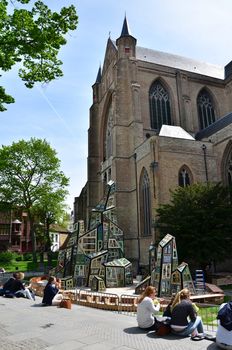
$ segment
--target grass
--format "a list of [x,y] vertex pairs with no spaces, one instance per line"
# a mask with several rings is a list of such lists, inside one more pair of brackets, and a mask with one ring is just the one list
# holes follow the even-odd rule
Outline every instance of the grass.
[[[4,268],[6,271],[7,272],[13,272],[18,271],[25,272],[32,271],[36,271],[39,269],[40,263],[34,263],[31,261],[16,261],[14,260],[9,263],[1,263],[0,261],[0,266]],[[52,267],[55,267],[57,264],[57,260],[52,260]],[[44,261],[44,266],[46,269],[47,265],[47,261]]]
[[200,307],[198,313],[199,316],[201,316],[203,323],[203,324],[214,327],[217,323],[217,317],[219,306],[214,306],[212,307]]

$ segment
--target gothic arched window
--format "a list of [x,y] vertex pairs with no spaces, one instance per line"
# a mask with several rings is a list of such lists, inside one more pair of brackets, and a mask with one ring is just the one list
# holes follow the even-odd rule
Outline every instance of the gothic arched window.
[[185,187],[191,184],[191,177],[190,170],[185,166],[183,166],[179,171],[178,178],[178,182],[179,186],[184,187]]
[[104,137],[104,154],[103,159],[104,161],[110,157],[111,156],[112,156],[113,147],[112,142],[112,136],[113,118],[113,114],[112,101],[110,101],[106,114],[106,123]]
[[170,97],[167,91],[164,87],[159,80],[156,80],[151,86],[149,93],[150,108],[151,128],[156,130],[160,130],[163,124],[170,125],[172,124],[171,119]]
[[224,181],[225,185],[232,186],[232,143],[229,143],[227,147],[225,152],[226,156],[224,158],[224,167],[223,171],[224,175]]
[[207,127],[211,124],[215,122],[215,110],[214,105],[212,99],[210,95],[206,89],[202,89],[198,95],[197,99],[198,115],[199,119],[200,129],[203,129]]
[[150,187],[150,183],[147,171],[143,169],[140,179],[140,215],[141,235],[143,236],[147,236],[151,235],[151,202]]

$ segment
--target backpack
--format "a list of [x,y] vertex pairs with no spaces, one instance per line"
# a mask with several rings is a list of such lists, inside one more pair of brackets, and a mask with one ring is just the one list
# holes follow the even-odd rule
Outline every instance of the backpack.
[[226,329],[229,331],[231,331],[232,329],[232,302],[227,302],[219,311],[217,317],[218,320],[220,320],[220,324]]

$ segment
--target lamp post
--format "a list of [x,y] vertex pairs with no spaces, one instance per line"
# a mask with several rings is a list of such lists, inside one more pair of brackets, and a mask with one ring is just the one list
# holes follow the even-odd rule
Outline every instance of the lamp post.
[[204,160],[205,170],[206,181],[208,184],[208,172],[207,165],[206,154],[206,150],[207,148],[205,144],[204,143],[201,147],[201,148],[203,151]]

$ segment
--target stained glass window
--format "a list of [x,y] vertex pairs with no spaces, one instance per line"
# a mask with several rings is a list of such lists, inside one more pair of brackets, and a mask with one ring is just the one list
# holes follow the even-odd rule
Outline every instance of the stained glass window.
[[142,236],[146,236],[151,235],[151,206],[150,187],[150,183],[147,171],[144,169],[141,175],[140,182],[140,214],[141,234]]
[[181,168],[179,172],[179,186],[184,187],[185,187],[191,184],[191,177],[190,172],[188,168],[184,166],[184,167]]
[[164,87],[159,80],[156,80],[152,85],[149,92],[150,109],[151,127],[152,129],[159,130],[163,124],[170,125],[172,124],[171,117],[170,98],[168,93]]
[[215,122],[215,110],[214,105],[212,99],[210,95],[206,89],[202,89],[198,95],[197,101],[198,113],[200,129],[203,129],[207,127],[211,124]]

